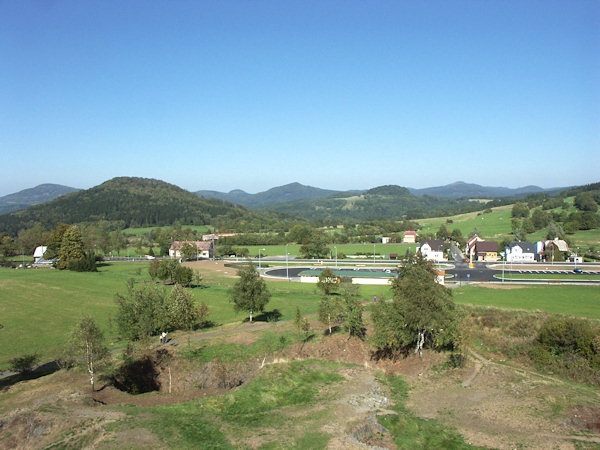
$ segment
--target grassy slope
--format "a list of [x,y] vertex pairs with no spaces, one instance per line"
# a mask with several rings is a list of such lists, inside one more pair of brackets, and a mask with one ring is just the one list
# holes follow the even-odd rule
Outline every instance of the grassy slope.
[[[417,221],[423,226],[419,233],[435,233],[443,223],[451,230],[458,228],[462,232],[463,236],[468,236],[476,226],[480,231],[482,236],[490,238],[510,234],[511,232],[511,215],[512,205],[493,208],[491,213],[478,215],[478,212],[469,213],[446,217],[423,219]],[[445,223],[449,218],[454,223]]]
[[[28,270],[0,269],[0,314],[2,327],[0,333],[3,343],[0,347],[0,370],[7,368],[9,359],[22,354],[39,352],[43,361],[55,357],[67,341],[69,333],[81,315],[90,315],[97,321],[111,343],[117,339],[116,330],[110,326],[110,317],[116,315],[115,293],[125,293],[127,280],[132,278],[139,283],[150,282],[145,263],[113,263],[101,267],[98,273],[79,273],[46,269]],[[293,319],[298,305],[303,315],[316,314],[320,297],[314,285],[284,282],[268,282],[272,296],[266,311],[280,310],[282,320]],[[228,297],[228,290],[234,283],[235,279],[214,277],[205,279],[206,288],[191,289],[197,301],[204,301],[209,306],[210,320],[218,324],[239,323],[248,318],[244,312],[235,313]],[[372,286],[361,289],[365,298],[371,298],[376,295],[380,298],[388,293],[387,287]]]
[[492,306],[509,309],[538,310],[556,314],[572,315],[596,319],[600,319],[600,288],[596,286],[530,286],[513,289],[493,289],[475,286],[468,286],[453,290],[454,298],[457,303],[485,306]]
[[[338,373],[340,364],[309,360],[267,366],[258,377],[238,389],[226,394],[214,396],[182,404],[146,408],[129,406],[120,408],[128,417],[110,426],[109,431],[116,432],[132,429],[148,429],[169,447],[184,448],[229,448],[259,445],[263,448],[325,448],[332,435],[323,432],[323,423],[328,423],[339,404],[333,400],[349,381]],[[390,429],[394,441],[403,448],[470,448],[455,431],[442,425],[437,421],[418,418],[403,406],[407,398],[408,384],[398,377],[386,376],[384,382],[390,386],[397,415],[380,417],[381,421]]]
[[[116,311],[114,296],[117,292],[125,292],[126,281],[131,278],[140,283],[149,282],[145,263],[113,263],[100,268],[100,273],[77,273],[65,271],[0,269],[0,323],[5,327],[0,329],[3,344],[0,348],[0,369],[7,368],[10,358],[27,353],[40,352],[43,361],[55,356],[67,340],[69,332],[81,315],[88,314],[97,320],[111,342],[116,340],[115,329],[111,328],[109,316],[115,317]],[[492,305],[504,308],[539,310],[560,314],[568,314],[600,319],[600,290],[596,287],[572,286],[536,286],[522,289],[498,290],[473,287],[465,287],[453,291],[458,303],[482,305]],[[316,314],[320,297],[315,285],[285,282],[269,281],[268,285],[273,295],[266,311],[280,310],[282,320],[293,319],[298,305],[303,315]],[[192,289],[193,297],[208,304],[211,320],[219,325],[246,321],[246,313],[234,313],[227,294],[235,279],[214,276],[205,279],[206,288]],[[391,297],[390,288],[383,286],[362,286],[361,295],[367,305],[375,295],[379,299]]]
[[[163,227],[151,227],[129,228],[123,230],[123,233],[128,235],[141,236],[153,230],[166,229],[170,229],[173,227],[167,226]],[[186,225],[181,227],[184,229],[191,229],[199,233],[206,233],[211,227],[207,225]]]
[[[331,257],[335,259],[335,251],[334,246],[337,247],[339,257],[343,254],[347,255],[364,254],[368,256],[373,254],[373,244],[330,244],[329,247],[331,251]],[[401,258],[405,255],[407,248],[414,254],[416,248],[416,244],[375,244],[375,251],[376,255],[388,255],[392,253],[397,253]],[[261,256],[285,256],[286,245],[272,245],[270,246],[233,246],[236,247],[243,247],[248,248],[251,256],[258,256],[259,249],[261,249]],[[300,245],[291,244],[287,246],[288,253],[293,256],[300,257]],[[266,250],[262,251],[263,247]]]

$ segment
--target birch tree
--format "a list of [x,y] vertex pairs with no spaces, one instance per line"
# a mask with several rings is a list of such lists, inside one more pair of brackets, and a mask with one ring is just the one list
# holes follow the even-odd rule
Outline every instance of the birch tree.
[[253,264],[250,262],[238,270],[239,279],[229,293],[230,300],[234,303],[234,307],[235,311],[247,311],[249,314],[249,322],[252,323],[254,313],[258,312],[262,312],[270,299],[271,295],[263,279],[261,278]]
[[400,277],[393,282],[392,289],[394,293],[392,302],[378,302],[374,307],[372,315],[375,335],[373,341],[380,350],[386,349],[394,353],[414,346],[414,352],[422,358],[423,347],[428,346],[436,349],[440,349],[453,344],[456,338],[458,329],[458,316],[452,296],[450,291],[435,281],[435,273],[427,262],[410,258],[404,262],[401,272]]
[[104,337],[102,332],[91,317],[83,317],[78,323],[71,333],[70,346],[71,354],[76,364],[83,365],[88,371],[92,394],[95,390],[95,375],[99,367],[108,355],[108,350],[104,344]]

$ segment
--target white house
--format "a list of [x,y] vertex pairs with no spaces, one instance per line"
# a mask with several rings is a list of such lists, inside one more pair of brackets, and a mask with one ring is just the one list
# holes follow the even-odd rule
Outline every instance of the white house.
[[433,261],[444,261],[444,240],[427,240],[422,242],[419,250],[424,258]]
[[35,250],[33,255],[34,261],[34,263],[36,263],[41,259],[43,259],[43,256],[47,249],[47,246],[38,246]]
[[536,260],[537,250],[537,245],[529,242],[511,242],[505,250],[505,258],[506,262],[533,262]]
[[197,251],[197,257],[200,258],[206,259],[210,258],[214,256],[214,250],[213,241],[174,241],[169,249],[169,254],[170,258],[181,258],[182,256],[181,250],[185,244],[189,244],[196,247]]

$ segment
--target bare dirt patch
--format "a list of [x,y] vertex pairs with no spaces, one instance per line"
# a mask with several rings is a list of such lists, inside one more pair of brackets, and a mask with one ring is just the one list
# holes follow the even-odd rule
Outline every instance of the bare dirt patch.
[[225,264],[230,264],[225,261],[210,261],[207,260],[203,261],[194,261],[184,262],[183,265],[201,273],[203,275],[207,277],[211,277],[216,276],[230,278],[237,278],[237,270],[232,267],[226,267]]
[[[562,410],[564,404],[579,403],[586,404],[591,401],[588,396],[579,392],[575,393],[566,386],[535,374],[498,364],[473,359],[465,368],[441,372],[431,371],[417,381],[413,377],[407,406],[424,418],[437,419],[456,428],[469,443],[497,448],[514,448],[520,446],[536,448],[574,448],[573,441],[600,442],[600,435],[581,437],[581,430],[594,431],[583,424],[594,423],[590,419],[596,411],[589,406],[581,406],[570,412]],[[576,421],[577,425],[571,420],[576,415],[581,416]]]
[[[405,376],[411,387],[407,406],[421,417],[435,419],[458,430],[469,443],[497,448],[575,448],[575,443],[600,444],[600,394],[597,389],[566,383],[548,376],[540,376],[533,371],[496,362],[474,354],[463,369],[448,369],[445,365],[447,354],[426,351],[422,360],[413,354],[395,360],[373,359],[368,343],[341,333],[330,336],[318,336],[310,342],[289,347],[267,359],[270,364],[293,359],[316,359],[353,365],[335,368],[345,381],[323,388],[323,401],[309,407],[284,409],[273,412],[291,418],[287,429],[260,429],[241,436],[227,436],[236,444],[255,448],[267,442],[276,442],[279,435],[302,436],[304,423],[316,424],[320,431],[332,436],[328,448],[361,449],[368,446],[394,448],[391,438],[377,423],[376,414],[392,414],[387,388],[376,381],[378,371]],[[261,360],[227,364],[200,363],[176,357],[157,363],[159,391],[136,396],[120,391],[108,384],[90,398],[86,375],[75,371],[60,371],[42,378],[16,384],[0,393],[0,448],[40,448],[52,445],[79,447],[144,447],[161,448],[166,446],[148,429],[134,429],[108,433],[109,424],[126,419],[126,413],[110,405],[129,404],[143,407],[181,403],[202,397],[230,392],[239,380],[245,382],[261,372]],[[218,338],[228,342],[247,343],[257,338],[256,332],[244,331]]]
[[498,284],[486,283],[484,284],[477,284],[474,286],[478,287],[492,289],[504,290],[523,289],[527,289],[531,287],[529,286],[524,285],[508,284]]

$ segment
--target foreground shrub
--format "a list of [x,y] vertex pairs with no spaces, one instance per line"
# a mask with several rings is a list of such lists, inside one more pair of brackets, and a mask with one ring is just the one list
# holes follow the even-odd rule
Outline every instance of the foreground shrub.
[[528,354],[534,362],[545,369],[565,377],[592,384],[600,385],[600,327],[585,320],[569,318],[554,318],[544,323],[540,329],[537,337],[530,347]]
[[39,360],[39,355],[35,354],[27,354],[22,356],[14,358],[10,360],[10,366],[12,371],[18,372],[23,374],[31,372],[33,368]]

